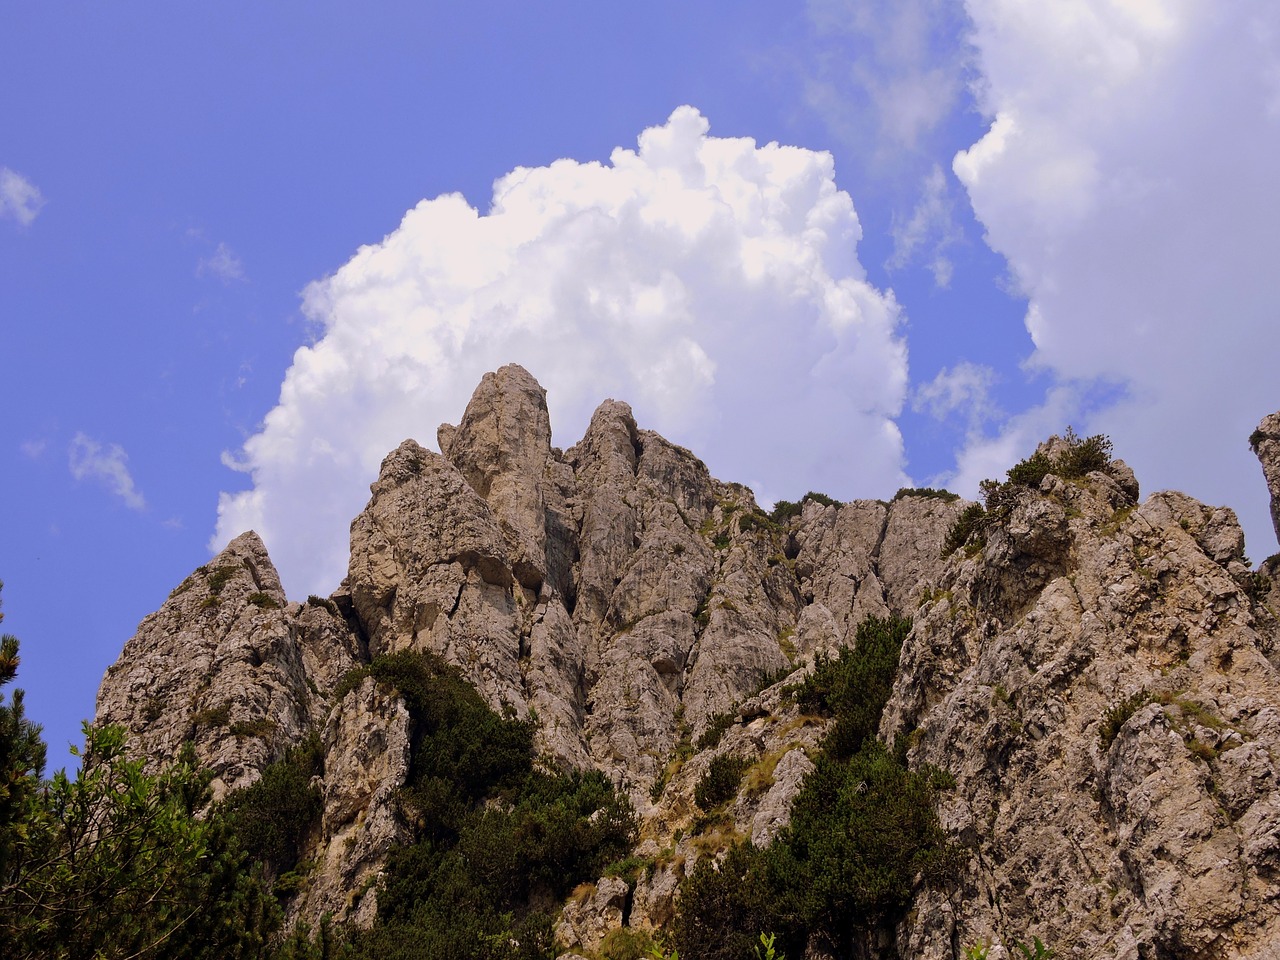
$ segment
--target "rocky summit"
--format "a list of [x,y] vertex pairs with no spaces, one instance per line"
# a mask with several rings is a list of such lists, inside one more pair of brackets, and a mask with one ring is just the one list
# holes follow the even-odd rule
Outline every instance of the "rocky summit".
[[[1268,958],[1280,956],[1280,569],[1276,557],[1252,570],[1235,514],[1170,491],[1140,499],[1137,480],[1122,460],[1078,461],[1079,438],[1052,438],[975,505],[938,490],[903,490],[891,501],[835,502],[817,493],[764,512],[746,487],[714,479],[696,455],[639,426],[625,402],[604,401],[575,447],[553,448],[544,389],[520,366],[486,374],[458,423],[438,428],[438,454],[409,439],[385,457],[364,511],[352,522],[349,574],[332,597],[289,602],[261,539],[247,531],[184,581],[140,627],[102,681],[95,722],[124,725],[137,754],[162,763],[188,743],[212,773],[215,798],[233,796],[308,737],[320,744],[322,812],[303,839],[307,874],[288,903],[293,920],[372,924],[388,859],[414,828],[401,796],[412,763],[413,723],[404,695],[357,669],[391,653],[432,653],[455,666],[499,715],[529,721],[545,768],[602,772],[630,798],[639,822],[633,853],[647,869],[583,886],[560,906],[555,938],[567,955],[596,955],[613,930],[664,930],[677,912],[682,879],[741,840],[763,848],[783,832],[831,722],[794,696],[798,681],[850,645],[868,617],[911,620],[878,733],[913,769],[939,772],[938,822],[960,854],[948,884],[918,884],[912,905],[873,947],[899,958],[1019,957],[1014,945],[1041,941],[1062,958]],[[1249,439],[1263,466],[1280,535],[1280,414],[1271,415]],[[697,793],[722,757],[744,769],[717,819],[702,815]]]

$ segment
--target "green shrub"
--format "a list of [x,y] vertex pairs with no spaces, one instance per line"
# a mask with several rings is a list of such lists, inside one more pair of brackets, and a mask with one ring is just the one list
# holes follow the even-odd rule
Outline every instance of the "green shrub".
[[713,748],[718,745],[724,734],[734,723],[737,714],[731,711],[716,713],[710,720],[707,727],[696,741],[696,748],[700,751]]
[[748,844],[739,844],[732,847],[718,864],[710,857],[701,858],[692,871],[681,883],[676,915],[671,928],[672,940],[680,956],[709,960],[751,960],[758,930],[768,929],[781,935],[783,947],[795,956],[803,956],[805,945],[801,926],[793,919],[784,919],[783,913],[787,905],[780,900],[779,893],[787,889],[771,871],[767,852]]
[[[323,810],[323,800],[319,788],[312,785],[312,778],[323,774],[323,746],[315,733],[287,753],[284,759],[267,767],[255,783],[228,796],[224,802],[224,809],[232,830],[245,850],[266,868],[269,876],[279,877],[298,866],[302,844],[307,834],[318,822]],[[290,892],[276,888],[278,893]]]
[[802,503],[780,500],[775,503],[773,510],[768,516],[774,523],[780,526],[784,525],[801,514],[802,510]]
[[344,677],[338,688],[350,689],[368,675],[402,694],[410,714],[411,759],[408,782],[401,795],[413,832],[411,842],[391,852],[378,899],[378,920],[372,930],[354,936],[350,947],[352,959],[380,957],[456,957],[462,960],[540,960],[553,955],[552,919],[545,907],[563,899],[577,883],[600,876],[606,867],[628,856],[637,825],[629,802],[600,772],[551,775],[533,768],[531,723],[495,714],[454,668],[430,654],[403,653],[382,657]]
[[841,502],[820,492],[810,491],[802,498],[802,503],[805,501],[813,501],[826,506],[840,506]]
[[229,728],[230,733],[237,737],[250,737],[265,738],[269,736],[275,731],[277,724],[268,718],[263,717],[250,720],[232,722]]
[[943,833],[936,814],[936,793],[947,781],[930,770],[910,771],[876,739],[867,739],[856,755],[843,762],[824,752],[793,805],[791,822],[783,842],[769,849],[773,874],[792,880],[789,898],[809,929],[818,932],[838,956],[849,955],[875,931],[892,928],[911,906],[918,878],[927,886],[948,881],[956,875],[962,862],[960,854]]
[[1038,488],[1045,477],[1054,470],[1054,460],[1038,451],[1027,458],[1017,463],[1007,471],[1007,483],[1031,489]]
[[757,508],[751,512],[743,514],[738,521],[739,532],[746,533],[758,529],[768,532],[777,532],[779,527],[770,516]]
[[705,811],[710,811],[731,799],[735,796],[744,774],[749,764],[744,759],[726,754],[713,758],[706,772],[696,785],[694,795],[696,804]]
[[652,938],[646,931],[620,927],[609,931],[601,943],[599,950],[600,960],[641,960],[648,955],[653,946]]
[[1038,937],[1033,937],[1033,946],[1028,946],[1020,941],[1015,940],[1013,945],[1019,952],[1025,960],[1050,960],[1054,955],[1054,951],[1046,947]]
[[967,544],[975,533],[980,534],[985,528],[986,512],[982,504],[974,503],[965,508],[950,528],[944,543],[941,554],[944,558]]
[[971,542],[983,543],[989,527],[1006,520],[1026,490],[1036,490],[1047,475],[1052,474],[1069,480],[1082,478],[1091,472],[1108,468],[1112,454],[1112,442],[1103,434],[1080,439],[1069,426],[1062,437],[1066,447],[1052,458],[1038,450],[1006,471],[1006,482],[984,479],[979,486],[983,504],[967,507],[949,530],[942,551],[944,557]]
[[1085,476],[1090,472],[1107,470],[1113,455],[1112,441],[1104,435],[1096,435],[1080,439],[1069,426],[1063,438],[1067,443],[1067,449],[1056,458],[1054,464],[1054,472],[1066,479],[1077,479]]
[[771,521],[778,527],[784,526],[793,519],[801,515],[803,508],[803,504],[807,501],[813,501],[826,506],[841,506],[840,501],[819,492],[810,491],[798,502],[780,500],[776,502],[772,511],[768,516]]
[[281,606],[275,599],[268,594],[263,592],[253,592],[248,597],[248,602],[262,609],[277,609]]
[[912,497],[934,499],[940,499],[947,503],[960,499],[959,495],[943,489],[927,488],[900,488],[893,497],[891,503],[907,497]]
[[[680,955],[715,960],[752,960],[760,931],[771,931],[777,948],[792,956],[804,956],[811,941],[834,956],[872,956],[880,935],[887,935],[908,911],[918,886],[948,882],[959,871],[962,856],[941,829],[936,813],[936,793],[950,785],[949,778],[931,769],[908,771],[901,755],[891,752],[874,737],[892,685],[902,641],[911,628],[909,620],[870,618],[859,627],[853,648],[843,651],[838,659],[821,659],[812,676],[792,692],[803,707],[835,717],[815,767],[793,804],[790,825],[767,850],[746,844],[733,847],[718,865],[705,856],[682,883],[672,934]],[[723,780],[738,788],[728,771]]]
[[310,606],[318,606],[324,608],[335,617],[340,619],[341,615],[338,607],[336,603],[330,599],[317,596],[313,594],[308,596],[306,604]]
[[230,722],[230,704],[223,703],[194,712],[190,716],[190,722],[193,727],[227,727]]
[[211,593],[215,595],[219,594],[223,588],[236,574],[241,566],[234,564],[223,564],[212,570],[207,577],[207,584]]
[[1153,700],[1152,694],[1146,690],[1137,692],[1105,711],[1099,731],[1100,744],[1104,750],[1108,749],[1123,726],[1137,711]]
[[885,619],[870,617],[858,625],[853,646],[841,650],[838,658],[819,657],[814,670],[794,691],[797,703],[805,710],[825,716],[835,716],[835,722],[824,743],[824,749],[842,759],[855,755],[867,738],[874,738],[883,708],[891,693],[902,645],[912,626],[910,619],[892,617]]

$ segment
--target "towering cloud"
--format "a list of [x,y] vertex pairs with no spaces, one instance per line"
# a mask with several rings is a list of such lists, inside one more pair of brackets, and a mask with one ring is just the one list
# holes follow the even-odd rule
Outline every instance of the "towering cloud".
[[1280,6],[1260,3],[1194,3],[1172,0],[1055,0],[1032,4],[1003,0],[969,0],[981,104],[992,120],[989,132],[953,162],[993,247],[1007,257],[1014,277],[1031,302],[1025,321],[1035,344],[1032,364],[1050,372],[1056,385],[1044,407],[1017,419],[994,442],[967,451],[959,484],[968,487],[983,472],[1066,417],[1109,432],[1143,477],[1239,508],[1254,539],[1265,529],[1265,492],[1244,440],[1261,416],[1280,404],[1274,369],[1280,350],[1279,192],[1274,184],[1280,149]]
[[308,287],[303,308],[323,332],[318,341],[297,351],[275,407],[232,464],[251,476],[251,489],[222,495],[214,547],[250,527],[264,536],[292,594],[332,589],[346,568],[346,521],[360,509],[382,456],[407,436],[431,443],[437,423],[458,418],[481,373],[513,360],[527,366],[547,388],[557,443],[571,443],[581,435],[593,407],[609,395],[632,402],[641,423],[706,453],[713,471],[752,483],[762,497],[794,496],[811,487],[845,495],[891,491],[902,478],[900,437],[894,422],[906,389],[906,349],[896,331],[900,316],[894,298],[869,286],[855,254],[861,231],[851,198],[837,188],[830,154],[744,139],[711,138],[707,121],[693,108],[681,107],[662,125],[642,132],[637,150],[615,149],[608,164],[562,160],[542,168],[518,168],[496,182],[490,210],[482,215],[457,194],[420,202],[383,242],[363,248],[335,274]]

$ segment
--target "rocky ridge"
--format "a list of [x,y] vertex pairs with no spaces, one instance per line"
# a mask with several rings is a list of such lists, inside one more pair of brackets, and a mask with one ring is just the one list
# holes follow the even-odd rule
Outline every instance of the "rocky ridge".
[[[577,446],[553,449],[544,391],[525,370],[512,365],[485,376],[457,426],[440,426],[437,454],[409,440],[388,455],[352,530],[350,572],[334,596],[289,604],[260,539],[247,532],[184,582],[130,640],[100,688],[97,721],[124,724],[141,754],[165,759],[190,740],[221,795],[247,784],[313,730],[325,747],[324,816],[308,842],[313,869],[293,913],[367,922],[376,910],[376,878],[405,828],[394,795],[409,771],[406,705],[370,678],[335,696],[340,677],[379,654],[408,650],[436,653],[458,666],[492,707],[536,720],[538,749],[562,768],[600,769],[627,789],[643,823],[637,853],[654,865],[634,886],[608,877],[566,905],[558,934],[565,946],[590,952],[612,926],[657,927],[670,920],[677,884],[695,861],[742,837],[764,844],[783,827],[825,726],[784,698],[780,679],[848,642],[867,615],[914,617],[881,735],[908,737],[912,764],[933,763],[957,779],[942,808],[943,823],[971,854],[957,890],[924,894],[896,934],[901,956],[958,958],[967,944],[1003,945],[1033,936],[1085,957],[1271,957],[1280,942],[1280,688],[1273,570],[1249,571],[1235,515],[1169,492],[1139,502],[1136,480],[1119,460],[1077,481],[1047,475],[982,542],[943,559],[940,548],[966,502],[929,491],[840,505],[810,496],[789,516],[762,512],[746,488],[715,480],[693,454],[638,426],[626,403],[603,402]],[[697,834],[694,788],[716,755],[739,755],[750,770],[723,823]],[[1268,418],[1253,439],[1276,503],[1280,503],[1280,415]]]

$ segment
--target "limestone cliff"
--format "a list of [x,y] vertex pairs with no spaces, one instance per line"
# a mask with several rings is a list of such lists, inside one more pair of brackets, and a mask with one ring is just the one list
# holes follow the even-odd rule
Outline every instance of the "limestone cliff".
[[[408,439],[385,458],[367,506],[352,524],[349,575],[331,598],[288,604],[260,540],[247,532],[177,588],[159,612],[146,619],[102,682],[97,721],[125,724],[139,752],[161,759],[191,740],[222,793],[245,785],[312,730],[322,736],[324,813],[306,858],[316,865],[293,906],[294,915],[367,921],[376,909],[377,875],[406,828],[394,794],[409,770],[406,705],[370,680],[338,688],[339,678],[376,655],[407,650],[437,653],[457,666],[493,707],[536,720],[538,749],[560,767],[601,770],[626,787],[642,821],[639,852],[655,865],[632,889],[607,879],[566,906],[558,933],[565,946],[591,950],[612,925],[661,926],[670,918],[677,884],[694,862],[739,836],[766,844],[785,822],[825,726],[783,697],[781,678],[850,641],[863,618],[890,613],[915,618],[880,734],[909,737],[911,763],[933,763],[957,779],[942,808],[944,825],[971,854],[958,889],[924,896],[897,934],[901,956],[959,958],[968,944],[1004,945],[1035,935],[1078,957],[1271,957],[1280,943],[1280,674],[1271,576],[1247,570],[1235,515],[1168,492],[1138,502],[1136,480],[1120,461],[1071,482],[1050,473],[987,529],[983,542],[942,557],[943,542],[967,503],[929,490],[839,505],[817,495],[767,515],[743,486],[715,480],[693,454],[638,426],[627,404],[605,400],[577,446],[553,449],[544,391],[524,369],[510,365],[485,376],[457,426],[440,426],[437,454]],[[738,755],[753,769],[714,835],[695,835],[693,789],[716,755]],[[1253,438],[1274,493],[1280,490],[1280,414]]]

